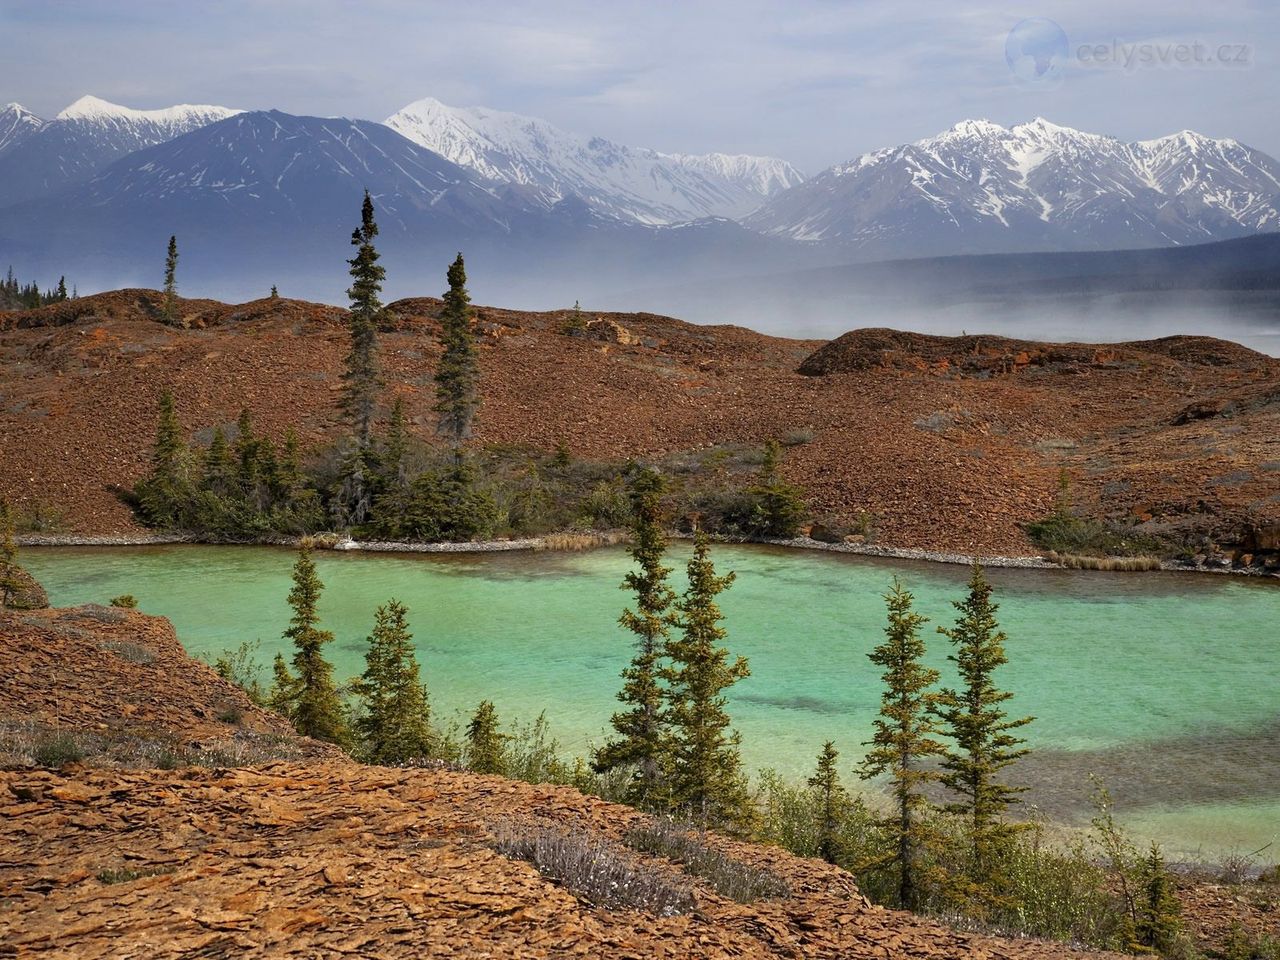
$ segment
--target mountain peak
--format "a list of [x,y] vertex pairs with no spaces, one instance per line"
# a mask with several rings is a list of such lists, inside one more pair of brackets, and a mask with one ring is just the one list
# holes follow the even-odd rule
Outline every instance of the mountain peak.
[[956,124],[947,131],[948,134],[956,134],[962,136],[987,136],[1005,134],[1009,132],[1004,126],[984,118],[963,120]]
[[61,120],[74,119],[96,119],[108,116],[127,116],[134,112],[128,108],[109,102],[92,95],[84,95],[58,113],[56,118]]
[[139,120],[160,123],[182,122],[194,117],[209,119],[221,119],[243,111],[214,105],[181,104],[159,109],[145,110],[134,109],[107,101],[93,95],[84,95],[57,114],[57,120],[85,120],[98,121],[110,119],[123,120]]

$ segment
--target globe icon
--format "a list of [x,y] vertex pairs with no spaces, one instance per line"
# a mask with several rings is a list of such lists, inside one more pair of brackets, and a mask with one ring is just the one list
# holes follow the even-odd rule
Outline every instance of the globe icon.
[[1017,23],[1008,34],[1005,44],[1005,58],[1017,84],[1030,87],[1053,88],[1061,84],[1063,73],[1069,54],[1067,36],[1058,23],[1046,18],[1028,18]]

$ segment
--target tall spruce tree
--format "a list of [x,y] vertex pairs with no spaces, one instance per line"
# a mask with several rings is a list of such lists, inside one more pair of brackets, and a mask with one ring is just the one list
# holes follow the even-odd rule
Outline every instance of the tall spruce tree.
[[743,828],[750,822],[751,805],[739,753],[740,736],[731,730],[724,691],[750,673],[746,658],[739,657],[730,663],[728,650],[720,645],[726,636],[716,597],[733,584],[736,575],[717,576],[710,556],[709,537],[699,532],[687,567],[688,588],[676,606],[681,635],[666,644],[667,665],[660,674],[667,681],[668,719],[672,740],[672,769],[669,801],[671,806],[712,825]]
[[171,323],[177,320],[177,300],[176,271],[178,259],[178,251],[176,237],[171,235],[169,240],[165,265],[163,293],[164,294],[163,313],[166,320]]
[[135,490],[139,512],[150,525],[169,528],[180,528],[189,524],[192,486],[189,474],[190,456],[177,415],[173,395],[166,389],[159,398],[156,433],[152,454],[152,469],[149,475],[137,484]]
[[1010,720],[1003,706],[1013,694],[999,689],[994,682],[994,671],[1007,662],[1004,646],[1006,639],[996,620],[998,605],[992,602],[992,588],[978,563],[974,562],[966,599],[952,603],[959,614],[953,628],[938,627],[938,631],[949,639],[955,651],[947,658],[956,664],[963,686],[959,689],[942,689],[932,708],[956,746],[944,756],[942,783],[961,798],[947,808],[969,819],[973,879],[982,885],[994,882],[995,859],[1003,842],[1019,828],[1004,821],[1004,814],[1026,788],[1009,786],[1001,782],[1000,772],[1029,752],[1012,732],[1031,722],[1031,717]]
[[500,775],[505,774],[505,746],[506,736],[500,732],[497,713],[493,703],[487,700],[481,702],[468,725],[466,734],[467,746],[467,767],[477,773]]
[[864,744],[870,747],[861,775],[865,780],[886,772],[889,777],[895,812],[884,824],[893,839],[896,851],[894,865],[898,872],[898,896],[901,907],[917,911],[922,897],[920,859],[934,839],[920,814],[928,805],[921,788],[940,778],[938,771],[922,767],[923,761],[944,755],[944,745],[935,738],[937,727],[930,710],[937,696],[929,690],[938,681],[939,673],[923,663],[925,647],[918,630],[928,620],[912,611],[913,596],[895,577],[890,591],[885,597],[889,615],[885,640],[868,655],[872,662],[884,668],[881,705],[873,739]]
[[377,327],[383,308],[379,298],[386,269],[378,264],[379,255],[374,245],[378,232],[371,196],[366,189],[361,210],[361,225],[352,232],[351,244],[357,248],[355,256],[348,261],[352,283],[347,292],[350,300],[349,321],[350,348],[346,357],[343,378],[342,406],[352,430],[352,447],[343,463],[343,488],[337,505],[342,520],[357,524],[363,523],[368,513],[371,500],[369,469],[370,450],[380,382],[377,355]]
[[611,722],[618,737],[597,750],[591,763],[597,773],[630,768],[632,776],[625,792],[625,801],[635,806],[658,808],[667,804],[667,780],[670,768],[670,744],[663,713],[663,691],[660,681],[661,660],[676,618],[671,608],[676,597],[666,581],[671,571],[662,562],[666,547],[661,508],[662,477],[651,469],[640,469],[632,476],[629,491],[633,515],[632,542],[628,552],[639,568],[627,574],[621,587],[635,593],[635,610],[625,609],[618,623],[635,635],[636,651],[629,665],[622,671],[623,687],[616,697],[625,707],[613,715]]
[[458,450],[462,442],[471,435],[473,421],[478,402],[478,356],[471,320],[470,298],[466,288],[466,275],[463,257],[460,252],[447,271],[449,289],[443,294],[444,304],[440,319],[443,351],[436,374],[438,429]]
[[432,750],[429,726],[429,702],[426,689],[420,680],[419,669],[406,619],[406,607],[393,600],[376,610],[374,630],[367,640],[366,667],[357,688],[365,703],[365,711],[355,724],[362,741],[362,750],[368,762],[386,765],[399,765],[427,758]]
[[333,668],[323,655],[323,646],[333,640],[333,633],[319,628],[318,603],[323,587],[312,558],[309,545],[304,541],[299,550],[292,574],[293,586],[287,599],[294,613],[284,635],[294,646],[290,715],[296,729],[303,735],[344,746],[349,743],[349,735],[342,705],[333,680]]
[[828,863],[835,864],[840,860],[843,850],[840,833],[840,825],[851,804],[849,796],[840,780],[837,768],[838,753],[832,741],[827,741],[818,757],[815,773],[807,779],[808,784],[814,790],[817,800],[816,851],[819,857]]

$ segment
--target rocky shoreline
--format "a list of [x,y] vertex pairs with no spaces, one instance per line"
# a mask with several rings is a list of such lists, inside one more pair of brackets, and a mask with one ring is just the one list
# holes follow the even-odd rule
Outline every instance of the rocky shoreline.
[[[917,561],[968,566],[977,560],[989,568],[1063,570],[1072,568],[1041,556],[996,555],[990,556],[851,542],[831,542],[801,536],[793,538],[745,538],[715,537],[719,542],[767,545],[792,549],[839,553],[874,558]],[[311,537],[317,548],[348,552],[393,553],[482,553],[528,551],[553,551],[563,549],[554,543],[554,536],[465,542],[442,542],[360,541],[329,534]],[[249,541],[211,541],[178,534],[139,534],[106,535],[28,534],[17,537],[19,545],[27,547],[118,547],[187,544],[242,545],[296,547],[301,538],[266,538]],[[1280,579],[1280,572],[1272,573],[1253,568],[1237,568],[1229,565],[1213,566],[1165,560],[1159,563],[1159,572],[1229,574]],[[602,537],[599,544],[587,543],[586,549],[618,541]],[[675,534],[674,539],[688,539],[686,535]]]

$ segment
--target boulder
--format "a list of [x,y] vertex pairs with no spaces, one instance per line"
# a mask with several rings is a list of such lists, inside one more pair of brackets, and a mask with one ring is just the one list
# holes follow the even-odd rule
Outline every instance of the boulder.
[[813,540],[825,543],[834,544],[843,542],[844,538],[843,534],[837,530],[831,527],[821,523],[814,523],[811,528],[808,535]]
[[[0,594],[0,607],[6,607],[10,609],[27,610],[43,609],[49,606],[47,594],[41,585],[29,573],[19,566],[13,565],[0,568],[0,581],[6,581],[12,584],[4,594]],[[12,590],[12,595],[6,598],[8,590]]]

